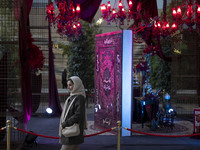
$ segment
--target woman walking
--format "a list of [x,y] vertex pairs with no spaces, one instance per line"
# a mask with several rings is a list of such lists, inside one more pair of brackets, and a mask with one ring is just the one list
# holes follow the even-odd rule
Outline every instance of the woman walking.
[[[62,145],[61,150],[79,150],[79,144],[83,143],[84,141],[84,137],[83,132],[84,134],[84,128],[86,128],[86,117],[85,104],[85,100],[86,96],[84,86],[81,79],[77,76],[73,76],[68,79],[67,84],[68,88],[70,92],[70,96],[67,99],[64,105],[62,114],[61,114],[59,131],[60,141],[60,142]],[[72,126],[75,122],[76,123],[79,125],[80,130],[80,134],[76,136],[67,137],[62,134],[62,130],[66,127]],[[69,110],[66,116],[66,113],[66,112],[69,106]],[[70,107],[70,105],[71,101],[72,103]]]

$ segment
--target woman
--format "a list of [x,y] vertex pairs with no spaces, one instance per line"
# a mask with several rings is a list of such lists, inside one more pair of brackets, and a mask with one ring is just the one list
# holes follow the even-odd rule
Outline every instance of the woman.
[[[86,126],[86,122],[85,103],[85,98],[86,96],[84,87],[81,79],[77,76],[72,76],[72,77],[68,79],[67,83],[70,94],[69,98],[67,99],[64,105],[62,115],[61,113],[60,125],[59,130],[60,142],[62,145],[61,150],[79,150],[79,146],[78,145],[84,142],[84,137],[83,135],[84,129]],[[74,124],[74,123],[78,123],[80,128],[80,135],[71,137],[66,137],[63,135],[62,134],[62,129],[68,126],[70,126]],[[74,102],[72,104],[66,117],[65,119],[64,117],[65,113],[70,103],[74,98],[75,98]]]

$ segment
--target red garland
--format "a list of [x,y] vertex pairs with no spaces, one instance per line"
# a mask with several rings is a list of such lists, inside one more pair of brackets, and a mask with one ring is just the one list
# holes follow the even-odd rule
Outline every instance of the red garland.
[[30,51],[30,56],[29,63],[31,67],[31,70],[40,69],[42,68],[44,63],[44,58],[46,57],[44,57],[42,52],[39,48],[39,47],[34,44],[33,43],[34,39],[33,39],[31,34],[29,33],[27,33],[28,45],[28,47]]

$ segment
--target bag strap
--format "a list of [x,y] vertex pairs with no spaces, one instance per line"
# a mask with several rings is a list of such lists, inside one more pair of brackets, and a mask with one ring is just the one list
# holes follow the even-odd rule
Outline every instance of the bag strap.
[[75,100],[75,98],[78,96],[75,96],[68,107],[64,117],[64,121],[66,117],[72,104]]

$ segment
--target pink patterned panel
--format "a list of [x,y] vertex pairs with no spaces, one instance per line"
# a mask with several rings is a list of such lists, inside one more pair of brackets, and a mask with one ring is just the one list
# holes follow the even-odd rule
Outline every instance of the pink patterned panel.
[[122,81],[121,74],[121,69],[122,63],[121,65],[122,51],[122,32],[120,31],[119,31],[111,33],[98,35],[96,37],[96,41],[95,64],[95,124],[104,128],[110,128],[116,126],[118,120],[121,120],[121,79]]

